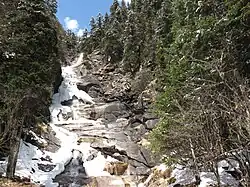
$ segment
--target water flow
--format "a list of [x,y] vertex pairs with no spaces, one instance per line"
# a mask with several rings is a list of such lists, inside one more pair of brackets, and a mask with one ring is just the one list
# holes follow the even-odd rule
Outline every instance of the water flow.
[[[68,126],[69,125],[74,125],[79,120],[80,120],[78,112],[80,102],[79,100],[90,103],[93,103],[92,98],[85,92],[78,89],[77,86],[78,79],[74,69],[76,66],[72,65],[72,66],[63,67],[62,70],[63,81],[59,89],[59,93],[55,94],[53,98],[52,121],[57,126],[64,125]],[[59,183],[59,186],[64,187],[79,187],[84,185],[88,183],[88,178],[86,174],[85,170],[83,166],[83,154],[78,150],[72,148],[72,158],[70,162],[66,166],[64,172],[57,176],[54,181],[55,182]],[[81,60],[77,60],[77,65],[79,65]],[[60,103],[64,103],[63,105]]]
[[[93,125],[99,126],[99,122],[91,120],[85,118],[85,113],[81,110],[85,107],[94,104],[92,98],[85,92],[78,89],[77,86],[78,81],[77,76],[75,72],[76,69],[81,63],[79,59],[76,64],[71,66],[63,67],[62,70],[63,81],[59,89],[59,93],[55,94],[53,98],[52,113],[52,122],[57,126],[71,130],[76,128],[79,131],[73,131],[76,133],[81,131],[85,124],[93,123]],[[99,152],[90,147],[90,143],[86,142],[87,143],[81,143],[81,145],[75,145],[75,147],[72,147],[72,159],[69,163],[65,168],[64,172],[57,176],[54,181],[60,184],[58,185],[64,187],[75,187],[82,186],[90,182],[89,176],[106,176],[111,174],[103,170],[107,161],[113,161],[114,159],[110,157],[106,157]]]
[[65,171],[61,174],[56,177],[54,181],[55,182],[59,183],[59,186],[64,187],[80,187],[89,183],[89,180],[86,174],[85,170],[83,166],[82,158],[82,154],[81,152],[77,150],[73,150],[72,154],[73,156],[73,157],[69,164],[65,167]]

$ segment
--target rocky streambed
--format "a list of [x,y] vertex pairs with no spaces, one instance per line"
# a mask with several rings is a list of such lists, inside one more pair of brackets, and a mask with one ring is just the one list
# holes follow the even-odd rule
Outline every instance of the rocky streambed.
[[[21,142],[15,174],[24,180],[46,187],[78,187],[82,186],[93,187],[163,187],[190,186],[194,185],[202,187],[209,186],[216,186],[217,182],[215,173],[205,170],[200,172],[199,185],[194,176],[194,170],[177,165],[169,167],[163,164],[159,165],[158,158],[153,157],[148,147],[147,137],[149,133],[159,121],[151,112],[150,105],[154,100],[156,94],[154,90],[155,81],[152,81],[151,72],[143,69],[133,78],[116,65],[104,61],[98,51],[83,59],[83,55],[75,62],[68,66],[62,68],[63,80],[59,88],[59,92],[54,94],[50,108],[51,118],[51,124],[37,124],[35,129],[29,131],[26,137]],[[239,186],[239,179],[233,175],[237,173],[238,163],[221,160],[218,164],[218,169],[222,186]],[[7,158],[1,158],[0,163],[0,176],[5,174],[7,163]]]
[[148,113],[147,108],[149,103],[147,103],[151,98],[146,98],[139,94],[131,91],[132,87],[131,80],[119,72],[119,68],[115,68],[102,62],[100,55],[96,54],[89,60],[79,58],[75,64],[63,68],[63,81],[59,89],[59,93],[54,96],[53,101],[54,105],[51,110],[53,119],[52,120],[53,124],[76,134],[78,138],[77,145],[72,150],[73,158],[66,167],[63,173],[57,176],[54,181],[59,183],[62,186],[80,186],[90,184],[102,187],[116,187],[129,185],[136,186],[141,179],[149,174],[149,169],[155,166],[156,162],[151,153],[143,144],[145,144],[145,137],[158,121],[152,114]]

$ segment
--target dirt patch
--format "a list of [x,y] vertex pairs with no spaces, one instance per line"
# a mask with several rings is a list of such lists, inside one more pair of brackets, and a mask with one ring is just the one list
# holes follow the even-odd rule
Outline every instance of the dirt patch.
[[9,180],[9,179],[4,178],[0,178],[0,187],[40,187],[37,185],[29,183],[31,182],[26,181],[22,181],[22,179]]

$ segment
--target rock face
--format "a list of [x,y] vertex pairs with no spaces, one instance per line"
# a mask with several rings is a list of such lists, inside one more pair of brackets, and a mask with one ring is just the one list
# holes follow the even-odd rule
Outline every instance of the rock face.
[[[86,103],[79,101],[75,106],[74,101],[64,101],[64,105],[70,106],[74,112],[71,122],[67,120],[67,126],[60,122],[59,124],[65,128],[76,133],[79,138],[78,144],[86,142],[90,143],[91,149],[97,151],[90,155],[86,158],[86,161],[91,161],[95,159],[100,152],[105,157],[110,157],[117,161],[107,162],[104,167],[103,170],[112,175],[111,178],[103,177],[94,177],[92,183],[96,186],[108,187],[128,186],[123,180],[123,177],[127,175],[139,177],[143,177],[147,176],[150,169],[156,165],[157,159],[153,157],[147,147],[143,147],[142,143],[146,138],[149,131],[155,126],[158,121],[156,117],[149,112],[150,106],[154,99],[153,87],[148,87],[151,81],[147,71],[137,75],[136,78],[131,78],[129,74],[124,74],[123,70],[116,66],[102,62],[102,56],[96,52],[75,67],[74,68],[76,75],[77,83],[76,83],[78,90],[84,91],[93,98],[94,103]],[[117,185],[114,185],[114,180],[118,181]],[[60,178],[66,178],[59,175],[58,182]],[[137,186],[131,183],[130,186]],[[71,114],[66,115],[71,117]]]
[[[82,186],[87,184],[91,182],[89,178],[87,176],[84,168],[82,164],[81,155],[78,151],[74,151],[76,156],[73,157],[71,161],[68,165],[66,165],[64,172],[56,177],[54,180],[54,182],[58,182],[59,184],[59,186],[74,186],[72,187]],[[74,153],[73,154],[74,156]]]
[[149,150],[139,145],[139,142],[146,137],[147,133],[157,124],[158,120],[153,114],[149,112],[149,104],[154,100],[153,87],[150,83],[150,73],[145,70],[137,74],[136,78],[131,78],[129,74],[125,74],[123,70],[117,66],[103,62],[102,57],[98,52],[96,52],[89,56],[89,60],[78,67],[77,72],[80,80],[77,88],[83,90],[93,97],[96,102],[96,104],[89,106],[84,106],[83,112],[80,112],[80,116],[92,120],[100,121],[99,127],[91,126],[82,126],[78,133],[80,136],[95,137],[101,138],[106,141],[93,142],[91,147],[122,162],[129,163],[131,167],[131,173],[139,175],[147,175],[147,170],[155,165],[156,159],[153,159]]

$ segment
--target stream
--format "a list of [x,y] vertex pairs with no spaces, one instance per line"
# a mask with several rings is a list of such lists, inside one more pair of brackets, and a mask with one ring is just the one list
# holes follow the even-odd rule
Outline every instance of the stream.
[[[73,133],[79,138],[80,137],[84,127],[87,128],[93,126],[97,126],[96,130],[97,129],[104,126],[97,121],[88,119],[89,113],[87,112],[88,108],[89,108],[95,104],[92,98],[85,92],[77,88],[77,84],[79,81],[75,72],[78,65],[80,65],[81,59],[81,55],[79,59],[74,65],[65,67],[62,68],[62,72],[63,80],[59,89],[59,92],[53,96],[53,100],[51,110],[52,124],[60,128],[64,128]],[[83,186],[91,182],[90,177],[95,176],[108,176],[110,173],[103,171],[106,162],[116,160],[109,157],[105,156],[100,153],[92,148],[90,142],[82,142],[81,144],[77,143],[72,148],[72,158],[68,164],[65,167],[64,171],[60,174],[56,176],[53,182],[58,183],[62,187],[78,187]]]
[[[106,70],[106,65],[101,65],[102,61],[99,64],[95,62],[91,71],[87,71],[85,67],[82,63],[82,53],[78,60],[70,66],[62,67],[62,74],[63,80],[59,88],[58,93],[54,94],[50,108],[51,116],[51,125],[56,132],[63,132],[63,136],[59,138],[61,142],[61,148],[66,151],[61,154],[72,154],[63,160],[64,166],[60,159],[53,159],[59,162],[60,166],[58,170],[54,169],[52,177],[53,181],[63,187],[69,186],[74,187],[83,186],[94,182],[96,187],[122,187],[127,186],[134,187],[139,186],[134,182],[148,175],[149,169],[153,167],[155,163],[150,154],[150,151],[139,144],[143,137],[149,130],[145,125],[148,122],[154,122],[155,118],[148,114],[142,114],[138,116],[138,120],[131,120],[134,114],[125,102],[119,100],[107,99],[114,96],[110,91],[118,93],[114,89],[106,86],[110,84],[109,80],[118,80],[115,73],[107,74],[110,76],[115,76],[110,79],[107,76]],[[105,81],[102,84],[99,80]],[[65,136],[70,137],[65,140]],[[107,94],[104,93],[106,89]],[[48,185],[46,187],[53,187]],[[89,93],[92,93],[90,97]]]

